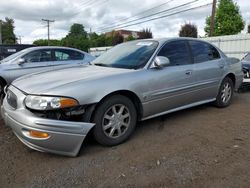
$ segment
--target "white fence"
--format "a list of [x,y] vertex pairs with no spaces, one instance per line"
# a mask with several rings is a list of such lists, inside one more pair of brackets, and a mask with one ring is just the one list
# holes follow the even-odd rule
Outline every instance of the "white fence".
[[[250,52],[250,34],[241,34],[237,35],[231,35],[215,37],[201,38],[202,39],[208,41],[212,43],[218,47],[229,57],[233,57],[241,59],[242,58],[246,55],[246,53]],[[99,56],[111,48],[113,47],[109,46],[107,47],[103,47],[91,48],[89,49],[89,53],[94,56]]]
[[227,56],[232,57],[239,58],[239,59],[243,58],[246,54],[246,53],[250,52],[250,34],[240,34],[238,35],[232,35],[215,37],[201,38],[204,40],[208,41],[212,43],[221,49]]

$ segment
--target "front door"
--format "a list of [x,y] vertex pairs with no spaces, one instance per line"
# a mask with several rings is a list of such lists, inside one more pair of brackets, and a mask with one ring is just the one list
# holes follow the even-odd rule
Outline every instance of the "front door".
[[163,113],[166,111],[173,110],[177,108],[182,107],[191,103],[195,102],[193,88],[195,84],[194,70],[194,66],[191,59],[190,52],[188,46],[187,41],[183,40],[175,40],[177,41],[172,41],[165,44],[158,54],[158,56],[164,56],[168,58],[170,62],[170,65],[161,69],[157,68],[151,68],[148,70],[149,82],[149,91],[146,97],[145,108],[144,116],[149,116],[153,114]]
[[22,57],[25,61],[24,63],[20,64],[19,64],[16,62],[14,62],[4,67],[5,71],[8,73],[9,81],[10,82],[19,77],[24,75],[42,71],[51,70],[51,69],[49,66],[49,62],[50,62],[52,57],[51,52],[51,50],[47,49],[39,49],[41,50],[36,50],[28,53],[26,54]]

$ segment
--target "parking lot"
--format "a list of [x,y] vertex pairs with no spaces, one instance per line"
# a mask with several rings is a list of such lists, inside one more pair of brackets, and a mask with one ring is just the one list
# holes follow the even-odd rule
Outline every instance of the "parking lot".
[[69,187],[73,186],[90,187],[209,187],[249,187],[250,183],[250,125],[249,120],[250,92],[246,92],[235,95],[232,105],[224,109],[218,109],[209,104],[171,114],[143,122],[140,122],[135,133],[130,140],[123,144],[115,147],[103,147],[94,142],[91,138],[87,139],[78,157],[72,158],[33,151],[24,146],[13,134],[10,129],[1,123],[0,128],[0,159],[1,163],[0,168],[0,187],[51,187]]

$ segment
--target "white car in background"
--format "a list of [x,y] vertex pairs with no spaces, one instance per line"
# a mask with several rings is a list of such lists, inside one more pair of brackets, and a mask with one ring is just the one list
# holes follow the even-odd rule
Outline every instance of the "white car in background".
[[47,71],[63,68],[78,66],[82,64],[88,64],[96,58],[87,53],[77,49],[65,47],[43,46],[45,47],[33,47],[25,49],[14,54],[0,61],[0,93],[3,93],[3,89],[5,85],[9,84],[18,77],[36,72]]

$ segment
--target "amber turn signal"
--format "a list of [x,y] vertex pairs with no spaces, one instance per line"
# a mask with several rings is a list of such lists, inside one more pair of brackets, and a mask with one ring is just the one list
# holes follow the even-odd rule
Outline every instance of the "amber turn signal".
[[60,107],[63,108],[75,106],[79,105],[78,104],[78,102],[76,100],[68,98],[60,98]]
[[30,131],[29,132],[30,136],[36,138],[48,138],[49,136],[49,134],[44,132],[36,131],[32,130]]

